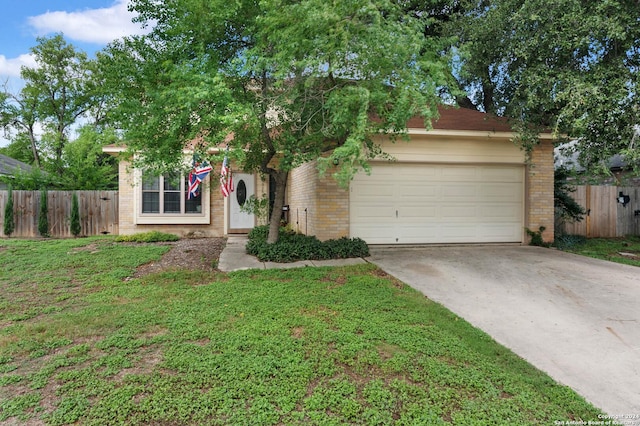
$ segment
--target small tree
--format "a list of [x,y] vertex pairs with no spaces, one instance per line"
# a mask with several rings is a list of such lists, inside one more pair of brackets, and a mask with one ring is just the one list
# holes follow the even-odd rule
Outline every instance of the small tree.
[[45,237],[49,237],[48,211],[47,198],[47,191],[42,189],[41,194],[40,207],[38,221],[38,230],[41,236]]
[[572,192],[575,192],[575,188],[569,180],[571,173],[568,169],[562,167],[555,170],[554,177],[554,204],[556,220],[556,226],[559,233],[563,233],[564,224],[568,222],[580,222],[588,212],[581,205],[577,203],[571,195]]
[[72,198],[72,203],[70,223],[70,231],[74,237],[78,237],[81,232],[80,216],[79,211],[79,204],[77,195],[74,191]]
[[5,206],[4,215],[4,225],[3,232],[9,238],[15,229],[15,223],[13,209],[13,196],[12,192],[13,192],[11,185],[8,191],[8,198],[7,202]]

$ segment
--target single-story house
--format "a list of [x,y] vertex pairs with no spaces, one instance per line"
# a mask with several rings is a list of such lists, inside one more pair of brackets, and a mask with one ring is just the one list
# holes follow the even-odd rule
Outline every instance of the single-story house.
[[[19,161],[7,156],[0,154],[0,177],[10,177],[18,171],[28,173],[32,170],[31,166],[23,162]],[[0,180],[0,190],[4,190],[8,189],[8,185],[4,180]]]
[[[522,150],[512,142],[514,134],[506,120],[469,109],[441,108],[439,119],[433,123],[433,129],[426,130],[422,119],[416,118],[408,122],[409,142],[399,141],[393,143],[383,136],[379,136],[384,151],[394,157],[395,161],[373,161],[371,174],[358,173],[347,189],[341,189],[329,174],[320,178],[315,162],[305,164],[290,172],[286,198],[288,223],[298,232],[316,236],[322,240],[344,237],[359,237],[372,244],[528,243],[525,227],[535,231],[544,225],[543,239],[551,242],[554,237],[553,177],[554,173],[553,142],[551,134],[540,134],[541,143],[533,150],[529,162]],[[217,183],[219,164],[204,183],[204,189],[198,199],[187,200],[186,193],[187,177],[175,180],[158,177],[143,179],[141,170],[131,170],[127,161],[120,161],[119,193],[119,228],[121,235],[156,229],[181,235],[220,236],[246,232],[256,225],[256,218],[240,210],[240,204],[252,194],[269,194],[269,181],[254,174],[233,170],[234,193],[224,198]],[[104,151],[113,154],[124,151],[123,147],[109,146]]]

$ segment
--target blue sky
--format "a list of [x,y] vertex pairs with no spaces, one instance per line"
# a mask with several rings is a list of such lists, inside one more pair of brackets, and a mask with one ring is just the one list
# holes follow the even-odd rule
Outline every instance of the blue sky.
[[2,0],[2,25],[0,25],[0,77],[4,81],[7,77],[14,79],[19,76],[20,65],[32,65],[28,50],[35,45],[37,36],[47,36],[61,32],[70,43],[92,55],[95,51],[101,49],[111,40],[141,31],[139,26],[131,22],[132,14],[127,11],[128,0]]
[[[35,64],[30,54],[30,48],[36,45],[38,36],[48,36],[62,32],[67,42],[93,56],[96,51],[105,47],[108,42],[121,37],[141,32],[140,26],[131,22],[133,15],[127,11],[128,0],[0,0],[1,11],[0,40],[0,84],[8,83],[8,89],[15,94],[22,86],[20,78],[20,66],[31,66]],[[0,146],[6,145],[6,141],[0,131]]]

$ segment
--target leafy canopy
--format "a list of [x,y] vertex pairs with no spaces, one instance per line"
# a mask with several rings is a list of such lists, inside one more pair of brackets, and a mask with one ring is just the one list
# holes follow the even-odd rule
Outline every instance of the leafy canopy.
[[102,59],[110,70],[118,98],[117,117],[127,130],[127,139],[135,151],[143,151],[148,161],[166,162],[182,150],[185,143],[199,137],[207,145],[220,144],[230,132],[234,132],[233,146],[246,149],[246,154],[236,153],[244,167],[268,172],[264,154],[281,153],[277,166],[278,170],[289,170],[331,148],[338,148],[333,155],[343,160],[344,178],[349,179],[352,166],[359,167],[379,151],[370,138],[377,132],[403,133],[407,119],[416,114],[432,118],[438,103],[437,88],[446,83],[446,62],[441,58],[438,40],[423,37],[422,31],[429,19],[405,15],[396,2],[363,0],[347,2],[265,0],[260,2],[184,1],[163,2],[147,0],[137,0],[131,3],[143,22],[155,22],[154,31],[147,36],[130,38],[112,45]]
[[[284,188],[288,172],[300,164],[322,157],[325,169],[335,158],[340,163],[335,177],[345,186],[358,169],[367,168],[367,161],[382,153],[372,136],[379,133],[403,134],[408,118],[420,113],[427,121],[434,116],[439,102],[437,90],[447,82],[447,64],[441,53],[440,39],[424,36],[424,28],[431,23],[426,15],[407,15],[397,2],[388,0],[363,0],[345,1],[307,0],[302,1],[270,0],[255,1],[189,0],[173,1],[133,0],[130,7],[138,12],[140,20],[154,26],[147,36],[132,37],[113,44],[100,58],[109,82],[104,86],[116,96],[114,116],[127,131],[127,141],[131,150],[140,153],[145,165],[154,164],[161,168],[178,168],[185,143],[197,141],[196,149],[205,152],[208,147],[228,144],[234,149],[232,155],[245,171],[255,170],[270,175],[276,182],[275,211],[279,211],[284,199]],[[276,217],[271,223],[273,232],[278,235]]]
[[640,65],[640,4],[635,0],[607,0],[599,1],[559,0],[552,2],[541,0],[501,0],[481,1],[463,0],[458,12],[449,23],[447,31],[460,37],[457,47],[461,60],[457,75],[470,94],[472,102],[481,109],[512,118],[522,132],[524,145],[529,148],[538,140],[534,137],[541,128],[551,128],[559,135],[566,135],[579,141],[571,146],[579,152],[582,165],[590,171],[601,171],[611,157],[619,153],[626,155],[628,163],[638,163],[640,152],[637,146],[640,120],[640,105],[638,69]]

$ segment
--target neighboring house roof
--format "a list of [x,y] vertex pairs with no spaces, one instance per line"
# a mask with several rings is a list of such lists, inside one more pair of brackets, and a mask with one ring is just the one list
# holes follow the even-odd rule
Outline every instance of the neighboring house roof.
[[[580,164],[579,157],[579,153],[574,149],[578,141],[574,140],[560,145],[554,148],[554,164],[556,168],[563,167],[574,170],[578,172],[584,172],[585,168]],[[607,160],[607,166],[611,171],[623,170],[630,167],[623,156],[619,154],[615,154]]]
[[23,162],[19,161],[7,156],[0,154],[0,175],[13,175],[17,171],[29,172],[33,169],[31,166]]

